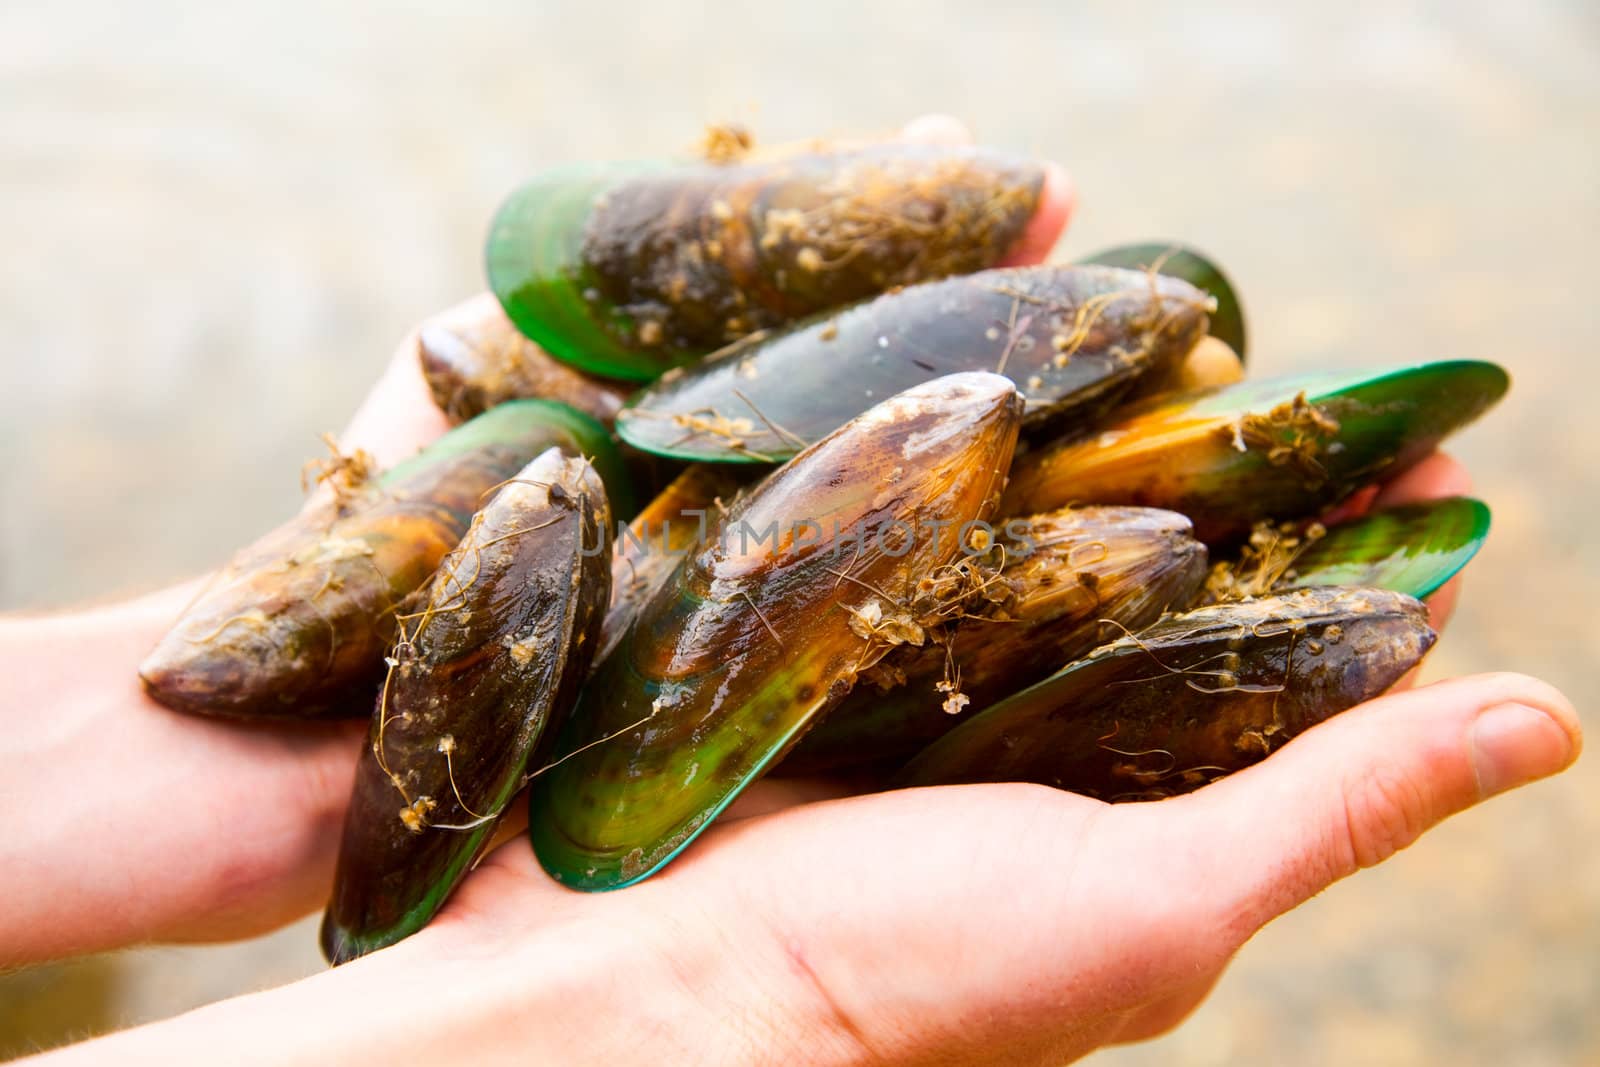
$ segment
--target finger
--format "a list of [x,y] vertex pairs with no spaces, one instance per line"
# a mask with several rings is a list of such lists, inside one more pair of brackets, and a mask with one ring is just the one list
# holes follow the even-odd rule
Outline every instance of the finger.
[[1357,490],[1338,504],[1321,515],[1319,521],[1324,525],[1330,527],[1353,521],[1362,518],[1372,510],[1372,503],[1377,498],[1378,486],[1366,486]]
[[1453,614],[1461,592],[1462,576],[1458,574],[1425,600],[1428,609],[1430,626],[1437,632],[1443,630]]
[[1001,266],[1023,266],[1041,263],[1046,259],[1069,224],[1077,208],[1077,189],[1065,169],[1052,162],[1046,162],[1038,207],[1017,242],[1001,262]]
[[418,351],[418,333],[414,329],[402,341],[382,376],[361,404],[340,439],[341,448],[348,453],[363,448],[385,469],[408,457],[449,429],[449,422],[434,401],[421,372]]
[[1177,857],[1219,912],[1208,918],[1235,943],[1242,943],[1261,925],[1357,870],[1382,862],[1443,819],[1486,798],[1562,770],[1575,759],[1582,743],[1579,720],[1561,692],[1538,680],[1515,674],[1490,674],[1453,680],[1379,698],[1308,731],[1268,760],[1187,797],[1149,806],[1161,831],[1156,846]]
[[1380,488],[1372,504],[1374,510],[1455,496],[1468,495],[1472,489],[1471,477],[1465,467],[1447,453],[1435,452]]
[[1370,512],[1387,508],[1468,494],[1471,490],[1471,476],[1458,461],[1444,453],[1435,452],[1387,483],[1363,487],[1322,516],[1322,521],[1330,526],[1362,518]]

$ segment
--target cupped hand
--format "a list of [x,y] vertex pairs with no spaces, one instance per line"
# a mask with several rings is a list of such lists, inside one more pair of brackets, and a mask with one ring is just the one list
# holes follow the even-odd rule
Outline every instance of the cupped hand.
[[[1563,695],[1541,681],[1514,674],[1485,674],[1387,694],[1312,729],[1263,762],[1187,796],[1118,806],[1030,784],[962,785],[845,797],[831,782],[763,782],[660,876],[621,892],[586,897],[561,888],[540,870],[525,840],[507,842],[484,862],[407,953],[425,958],[467,959],[538,938],[556,925],[631,931],[638,974],[672,974],[693,990],[686,1009],[708,1055],[802,1063],[1061,1063],[1105,1044],[1149,1038],[1175,1026],[1203,1000],[1232,956],[1262,925],[1357,870],[1382,862],[1450,814],[1568,766],[1582,747],[1578,719]],[[1462,493],[1466,475],[1453,461],[1437,455],[1383,490],[1384,505]],[[1431,601],[1438,622],[1454,600],[1454,582]]]

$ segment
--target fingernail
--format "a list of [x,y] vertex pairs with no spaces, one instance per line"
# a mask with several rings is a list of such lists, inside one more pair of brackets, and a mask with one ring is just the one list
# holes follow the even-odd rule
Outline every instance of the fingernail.
[[1547,713],[1523,704],[1509,703],[1492,707],[1478,715],[1473,727],[1471,738],[1474,765],[1481,797],[1488,797],[1523,785],[1563,769],[1572,757],[1572,741],[1566,730]]

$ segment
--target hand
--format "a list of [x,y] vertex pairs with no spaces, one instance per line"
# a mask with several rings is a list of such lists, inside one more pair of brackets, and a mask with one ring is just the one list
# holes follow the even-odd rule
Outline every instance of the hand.
[[[11,684],[0,704],[0,753],[8,770],[0,796],[7,832],[0,836],[0,863],[11,875],[7,906],[0,910],[0,968],[144,942],[224,940],[262,933],[324,906],[365,721],[250,725],[211,721],[167,710],[145,696],[135,675],[138,663],[200,588],[197,581],[128,604],[56,617],[0,619],[0,665]],[[341,437],[343,449],[365,448],[387,468],[448,429],[420,376],[414,333],[402,342],[387,370]],[[1051,164],[1039,208],[1011,260],[1018,263],[1042,260],[1065,226],[1073,208],[1073,191],[1062,169]],[[954,120],[931,116],[908,125],[902,136],[924,142],[963,142],[968,136]]]
[[[586,967],[571,930],[633,930],[631,954],[613,959],[602,937],[591,950],[629,976],[607,992],[630,1006],[680,998],[669,1032],[703,1059],[777,1059],[792,1063],[1060,1063],[1105,1044],[1145,1039],[1175,1026],[1203,1000],[1236,950],[1264,924],[1353,872],[1384,860],[1451,813],[1570,765],[1582,745],[1576,715],[1561,693],[1529,677],[1493,673],[1385,695],[1311,730],[1263,763],[1190,795],[1154,803],[1111,805],[1031,785],[958,786],[843,798],[828,783],[762,783],[667,871],[634,889],[585,898],[560,888],[541,872],[524,840],[514,840],[490,856],[429,928],[407,943],[395,966],[450,968],[519,945],[541,947],[527,974]],[[630,1032],[610,1004],[611,1044],[534,1026],[510,1039],[555,1054],[614,1059],[658,1049],[662,1034]],[[1435,457],[1383,491],[1383,505],[1465,491],[1465,473],[1446,457]],[[572,945],[573,959],[549,956],[550,943]],[[1433,607],[1447,609],[1454,588],[1436,595]]]

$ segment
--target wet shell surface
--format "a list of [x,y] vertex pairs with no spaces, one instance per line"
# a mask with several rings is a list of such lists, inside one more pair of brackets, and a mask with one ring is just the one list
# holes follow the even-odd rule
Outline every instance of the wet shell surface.
[[672,372],[634,397],[618,417],[619,436],[638,449],[679,459],[726,462],[782,461],[888,396],[951,372],[988,371],[1009,376],[1025,399],[1025,434],[1039,436],[1087,426],[1106,412],[1144,376],[1173,369],[1205,334],[1209,298],[1186,282],[1144,272],[1101,267],[1043,266],[992,270],[906,288],[783,331],[753,335],[692,368]]
[[1172,616],[1104,646],[1047,679],[987,709],[919,754],[900,776],[901,785],[1015,781],[1043,783],[1109,801],[1154,799],[1188,791],[1261,760],[1308,728],[1384,692],[1420,661],[1435,641],[1424,604],[1390,591],[1340,587],[1313,589],[1202,608]]
[[407,937],[431,918],[488,843],[498,817],[507,808],[546,738],[562,725],[588,669],[609,589],[609,515],[604,487],[588,463],[552,448],[524,468],[480,511],[462,540],[399,617],[399,634],[359,762],[332,897],[322,928],[323,951],[339,964]]
[[[1150,624],[1166,612],[1190,607],[1207,574],[1207,549],[1193,538],[1190,521],[1175,513],[1146,508],[1088,507],[1005,522],[992,556],[976,563],[976,575],[952,575],[950,580],[966,580],[971,590],[941,626],[911,631],[784,761],[782,772],[809,775],[846,769],[898,767],[918,751],[992,703],[1040,679],[1118,634]],[[931,583],[925,595],[938,598],[945,592]]]
[[618,646],[597,668],[556,751],[562,761],[535,781],[530,800],[530,836],[544,869],[568,886],[590,890],[620,887],[651,874],[697,836],[749,783],[762,775],[892,644],[860,628],[902,604],[923,577],[938,574],[960,555],[961,527],[992,515],[1020,424],[1022,403],[1008,379],[986,374],[952,375],[891,398],[813,446],[729,507],[704,548],[686,559],[640,610]]
[[510,195],[492,224],[486,253],[490,286],[520,330],[557,358],[591,373],[645,381],[757,330],[772,328],[891,288],[994,266],[1017,241],[1037,206],[1044,171],[1039,164],[980,149],[888,144],[834,152],[809,152],[728,164],[576,166],[545,172]]

